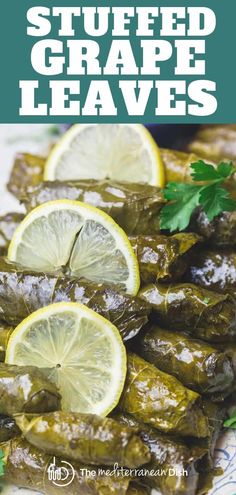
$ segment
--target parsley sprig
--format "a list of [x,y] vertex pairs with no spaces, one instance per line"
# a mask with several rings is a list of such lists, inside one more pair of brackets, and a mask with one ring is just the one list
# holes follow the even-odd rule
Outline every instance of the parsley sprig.
[[[200,205],[210,221],[221,212],[226,211],[232,211],[236,210],[236,202],[230,196],[228,191],[220,186],[223,182],[235,173],[235,168],[232,162],[228,163],[222,162],[216,167],[201,160],[191,164],[193,183],[181,183],[169,182],[163,192],[164,198],[170,202],[161,209],[160,222],[161,229],[168,230],[172,232],[177,230],[182,231],[189,225],[192,213]],[[201,182],[201,184],[194,184],[194,182]]]
[[236,429],[236,409],[232,414],[232,416],[224,422],[224,427],[233,428],[231,429]]
[[0,449],[0,477],[4,475],[5,462],[4,459],[5,455],[2,449]]

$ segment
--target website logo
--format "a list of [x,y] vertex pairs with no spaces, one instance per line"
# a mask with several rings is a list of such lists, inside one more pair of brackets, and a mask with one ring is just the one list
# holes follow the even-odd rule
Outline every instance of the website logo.
[[69,462],[61,460],[59,466],[56,462],[56,458],[54,457],[52,462],[50,464],[47,469],[47,472],[48,480],[58,487],[63,487],[68,486],[73,482],[75,475],[75,471],[73,467]]

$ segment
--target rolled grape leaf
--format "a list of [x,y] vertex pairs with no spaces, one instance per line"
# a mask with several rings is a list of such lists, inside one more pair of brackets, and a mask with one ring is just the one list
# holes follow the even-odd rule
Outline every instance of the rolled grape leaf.
[[[226,354],[229,358],[232,364],[234,372],[235,377],[236,379],[236,343],[234,342],[221,342],[223,343],[215,344],[217,348],[217,349]],[[235,381],[234,383],[234,387],[232,388],[232,392],[235,393]]]
[[204,211],[198,210],[193,216],[190,226],[190,230],[196,232],[203,237],[213,248],[217,247],[222,248],[235,246],[236,242],[236,211],[228,212],[224,212],[217,216],[210,222],[207,216]]
[[[159,233],[159,213],[164,203],[162,195],[158,189],[152,186],[137,184],[125,184],[106,181],[98,182],[94,181],[50,182],[43,182],[44,158],[27,154],[19,154],[16,160],[8,187],[11,192],[21,198],[29,210],[38,205],[51,199],[59,199],[68,198],[87,202],[102,209],[111,215],[124,229],[128,234],[142,234]],[[200,211],[190,229],[211,240],[212,244],[223,245],[235,244],[236,222],[235,212],[225,212],[217,217],[210,223],[204,212]],[[174,150],[162,149],[161,153],[166,173],[167,181],[182,182],[192,182],[190,164],[199,160],[199,155],[181,152]]]
[[[34,193],[34,188],[41,184],[43,180],[44,169],[46,160],[44,158],[34,155],[26,153],[21,153],[16,156],[8,186],[9,191],[11,192],[19,198],[22,194],[24,197],[24,192],[28,187],[29,193],[32,187],[32,193]],[[184,182],[191,181],[190,172],[190,164],[197,161],[202,154],[187,153],[170,149],[161,148],[160,151],[165,170],[167,182],[171,181],[178,182]],[[87,181],[77,181],[75,182],[85,184],[93,181],[85,180]],[[51,199],[60,199],[57,197],[48,197],[47,201]],[[75,196],[68,199],[78,199]]]
[[151,283],[160,280],[164,282],[169,281],[179,281],[187,269],[193,249],[201,239],[198,235],[191,233],[181,233],[169,237],[162,235],[136,236],[132,236],[129,238],[132,246],[138,259],[140,271],[141,280],[143,284]]
[[[55,181],[50,189],[50,181],[43,184],[43,177],[45,164],[46,160],[44,158],[26,153],[21,153],[16,156],[8,186],[8,190],[25,201],[31,209],[41,203],[53,199],[60,199],[56,190],[58,187],[60,190],[60,181]],[[203,158],[205,154],[197,153],[198,154],[162,148],[160,150],[162,160],[165,168],[166,182],[192,182],[190,164],[199,160],[199,157]],[[82,188],[87,186],[89,188],[96,181],[88,180],[61,182],[61,191],[65,194],[72,194],[68,199],[79,200],[76,190],[72,191],[67,190],[67,183],[71,187],[75,184],[81,184]],[[113,199],[113,192],[116,197],[116,191],[108,188],[105,199]],[[100,181],[96,184],[109,184],[109,181]],[[114,182],[114,186],[120,187],[119,182]],[[146,185],[140,185],[140,192],[143,187],[146,188]],[[93,201],[98,201],[100,200],[94,197]],[[137,186],[133,184],[130,189]],[[89,202],[86,198],[84,201]],[[63,189],[65,184],[66,189]]]
[[[210,434],[207,440],[207,445],[209,449],[209,453],[208,460],[210,467],[214,467],[214,454],[216,443],[223,426],[223,422],[227,415],[227,407],[225,403],[221,404],[214,403],[210,400],[204,398],[202,401],[202,405],[204,413],[207,417],[209,426]],[[205,440],[200,440],[200,445],[203,441],[202,446]]]
[[56,386],[44,377],[46,376],[37,368],[30,366],[16,366],[0,363],[0,410],[2,414],[11,415],[24,412],[29,413],[39,413],[53,411],[60,409],[60,400],[61,398]]
[[[194,495],[197,489],[199,476],[198,471],[198,467],[199,461],[204,462],[208,455],[208,448],[204,446],[196,446],[192,447],[187,445],[184,441],[174,437],[168,436],[142,423],[138,422],[135,417],[121,412],[116,412],[114,416],[116,420],[131,427],[139,428],[140,432],[140,437],[144,443],[148,446],[151,453],[151,459],[149,463],[141,469],[140,474],[143,472],[143,477],[141,477],[144,483],[159,491],[164,495]],[[155,475],[152,473],[160,473]]]
[[16,325],[35,310],[56,302],[79,302],[86,305],[112,322],[119,330],[124,341],[134,337],[140,330],[147,321],[150,313],[150,306],[139,298],[132,297],[122,292],[117,292],[116,288],[106,285],[93,283],[84,279],[76,279],[62,275],[39,273],[24,270],[16,265],[8,262],[2,258],[0,261],[0,316],[7,324]]
[[151,304],[156,316],[155,318],[159,324],[175,330],[185,331],[197,338],[201,338],[208,341],[217,342],[228,340],[234,341],[236,334],[236,307],[233,298],[229,295],[219,294],[215,292],[204,289],[193,284],[183,283],[169,285],[151,284],[142,289],[139,294],[140,297]]
[[120,409],[129,414],[133,414],[136,419],[156,428],[162,432],[176,434],[184,436],[205,437],[209,434],[207,420],[202,411],[200,397],[197,393],[185,387],[174,377],[161,371],[151,364],[131,352],[128,356],[128,367],[125,387],[119,405]]
[[165,169],[166,178],[166,182],[192,182],[191,172],[192,172],[190,165],[198,161],[200,157],[193,153],[188,153],[171,149],[167,149],[161,148],[161,155],[162,159]]
[[18,213],[16,213],[12,212],[14,213],[9,213],[3,216],[0,216],[0,247],[4,255],[7,254],[7,250],[12,237],[15,230],[24,217],[24,214]]
[[227,161],[231,160],[236,161],[236,125],[232,124],[224,125],[220,124],[218,125],[211,125],[201,126],[200,128],[194,137],[190,142],[188,146],[188,150],[192,152],[196,153],[203,157],[219,162],[223,159]]
[[[232,361],[225,353],[218,350],[207,343],[198,339],[194,339],[183,333],[166,330],[156,326],[152,325],[145,334],[141,335],[137,344],[137,351],[144,359],[153,364],[163,371],[174,376],[186,386],[202,394],[207,394],[213,396],[219,392],[222,393],[221,397],[231,393],[234,380],[234,373]],[[218,398],[217,394],[214,398]]]
[[27,153],[19,153],[16,157],[8,184],[7,186],[9,191],[19,199],[25,188],[29,186],[33,186],[39,183],[43,180],[43,175],[45,163],[46,160],[44,158]]
[[36,186],[26,189],[22,195],[21,199],[28,212],[37,206],[50,200],[66,199],[82,201],[101,209],[111,216],[128,234],[136,234],[155,233],[160,231],[158,214],[165,202],[162,194],[158,188],[149,185],[128,183],[122,183],[111,181],[105,181],[85,180],[83,181],[61,182],[60,181],[50,182],[42,182]]
[[26,415],[21,416],[17,416],[16,421],[27,441],[36,447],[47,453],[80,462],[95,464],[113,465],[116,463],[121,466],[125,466],[129,468],[135,468],[147,463],[150,459],[149,449],[140,439],[137,435],[137,430],[123,425],[110,418],[102,418],[98,416],[90,414],[69,413],[58,411],[33,418],[32,420],[28,419]]
[[219,404],[214,403],[210,400],[203,399],[202,404],[203,410],[208,419],[209,431],[209,435],[204,439],[190,439],[190,448],[194,448],[199,447],[207,450],[207,454],[199,460],[197,468],[199,473],[198,494],[202,494],[208,493],[209,489],[212,488],[213,481],[218,472],[215,468],[215,447],[223,426],[223,422],[227,416],[227,406],[223,403]]
[[190,265],[185,277],[187,281],[201,286],[201,287],[220,292],[235,291],[236,293],[236,254],[233,250],[217,251],[203,249],[205,250],[199,250],[198,255],[192,257]]
[[[169,237],[162,235],[144,235],[130,236],[130,241],[138,258],[143,283],[147,283],[154,282],[161,279],[165,281],[179,280],[182,276],[187,268],[190,256],[194,247],[202,238],[195,233],[180,233]],[[2,220],[7,224],[9,229],[6,237],[4,237],[3,254],[6,254],[9,243],[16,228],[20,223],[24,216],[21,214],[13,214],[9,213],[6,217],[2,217]],[[144,230],[139,223],[136,229],[133,220],[128,227],[128,215],[126,212],[120,219],[116,218],[121,226],[130,232],[133,230]],[[131,202],[130,214],[130,218],[137,215],[137,208]],[[1,219],[0,217],[0,242],[1,240]],[[150,231],[156,230],[150,225]],[[131,213],[134,206],[136,212]],[[158,219],[158,213],[154,217]],[[117,212],[117,208],[114,210]]]
[[[4,481],[15,484],[21,487],[28,488],[39,491],[47,495],[81,495],[126,495],[130,481],[128,477],[119,477],[114,474],[110,476],[104,475],[104,468],[102,474],[98,473],[99,467],[82,465],[73,463],[73,470],[65,461],[51,456],[31,445],[24,439],[20,437],[1,444],[0,447],[3,451],[4,455]],[[59,489],[50,479],[50,471],[66,467],[68,474],[68,480],[72,480],[69,486],[62,483]],[[94,476],[85,473],[93,472]]]

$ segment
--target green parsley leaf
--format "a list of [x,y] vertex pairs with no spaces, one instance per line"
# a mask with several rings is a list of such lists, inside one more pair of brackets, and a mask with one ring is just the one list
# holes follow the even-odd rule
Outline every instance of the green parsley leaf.
[[193,181],[201,182],[201,184],[178,183],[170,182],[163,191],[164,198],[170,202],[162,208],[160,216],[160,227],[164,230],[170,230],[170,232],[184,230],[189,224],[192,214],[197,206],[201,206],[210,221],[219,214],[224,211],[236,211],[236,201],[231,199],[228,191],[221,187],[222,182],[236,172],[232,162],[226,163],[222,162],[216,167],[201,160],[191,164],[192,174]]
[[171,232],[177,230],[184,230],[189,224],[192,213],[196,207],[199,203],[199,196],[200,192],[198,186],[187,184],[175,184],[171,184],[165,189],[164,194],[165,199],[176,200],[175,202],[165,205],[161,212],[160,221],[160,228],[166,230],[167,228]]
[[199,190],[199,186],[193,184],[169,182],[166,187],[163,191],[164,198],[171,201],[175,200],[179,200],[181,201],[185,195],[194,195],[196,191],[197,193]]
[[234,411],[234,412],[230,418],[224,422],[224,427],[226,427],[236,429],[236,411]]
[[0,449],[0,477],[4,475],[5,462],[4,459],[5,455],[2,449]]
[[215,181],[219,180],[220,181],[224,180],[229,177],[235,172],[235,168],[232,162],[226,163],[222,162],[216,167],[210,164],[206,163],[202,160],[191,164],[191,168],[193,171],[191,175],[194,181],[203,182]]
[[219,174],[220,174],[223,179],[224,177],[224,179],[229,177],[235,173],[235,168],[232,162],[224,163],[226,162],[222,162],[218,165],[217,170]]
[[200,161],[191,164],[191,168],[193,171],[191,175],[194,181],[202,182],[203,181],[208,181],[217,180],[222,177],[218,174],[218,173],[217,169],[212,165],[204,162],[203,160],[198,160]]
[[232,200],[229,195],[229,192],[224,189],[220,187],[219,182],[208,186],[201,190],[200,193],[199,201],[203,208],[208,218],[211,222],[212,219],[223,211],[232,211],[236,210],[236,201]]

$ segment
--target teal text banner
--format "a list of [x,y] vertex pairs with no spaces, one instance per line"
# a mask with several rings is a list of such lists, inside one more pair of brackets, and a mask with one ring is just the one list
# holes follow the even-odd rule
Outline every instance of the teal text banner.
[[215,0],[135,0],[55,0],[26,0],[14,1],[10,0],[1,6],[1,44],[2,66],[0,84],[0,123],[53,122],[61,123],[88,122],[197,123],[236,123],[235,81],[236,77],[235,44],[236,2]]

